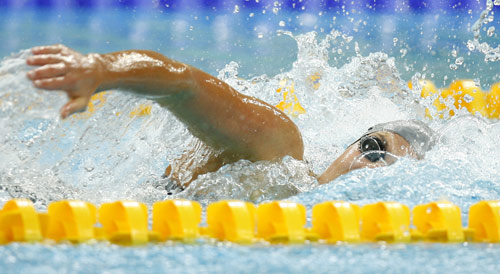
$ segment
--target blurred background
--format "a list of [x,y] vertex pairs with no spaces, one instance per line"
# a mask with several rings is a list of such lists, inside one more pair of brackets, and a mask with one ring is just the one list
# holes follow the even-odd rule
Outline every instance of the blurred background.
[[[7,56],[22,49],[44,44],[62,43],[84,52],[107,52],[135,48],[156,50],[171,57],[198,67],[214,75],[228,63],[232,61],[238,62],[240,77],[249,78],[263,74],[272,75],[289,70],[296,59],[297,49],[295,41],[281,33],[290,32],[295,35],[315,30],[321,38],[335,29],[352,38],[352,43],[336,44],[333,40],[329,60],[332,66],[338,67],[349,62],[351,57],[359,54],[363,56],[381,51],[396,59],[396,64],[404,80],[408,80],[417,73],[420,78],[432,79],[438,86],[445,86],[457,78],[474,79],[487,90],[491,84],[499,81],[499,74],[494,63],[483,63],[484,55],[467,47],[467,41],[473,39],[471,28],[486,7],[486,0],[315,0],[104,0],[0,0],[0,56]],[[481,40],[497,48],[499,39],[498,32],[499,19],[492,16],[488,25],[482,28]],[[495,0],[492,12],[499,11],[500,7]]]

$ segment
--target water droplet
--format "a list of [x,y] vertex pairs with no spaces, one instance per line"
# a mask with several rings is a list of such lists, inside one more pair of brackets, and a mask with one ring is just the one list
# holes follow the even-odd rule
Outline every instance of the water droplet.
[[456,58],[457,56],[457,51],[456,50],[452,50],[451,53],[452,56]]
[[474,99],[471,95],[467,94],[465,94],[464,97],[464,101],[468,103],[471,103]]
[[464,61],[464,58],[462,57],[460,57],[456,59],[455,62],[456,65],[462,65]]
[[470,51],[474,51],[476,47],[475,46],[473,42],[469,40],[467,43],[467,47]]
[[285,27],[286,25],[284,21],[280,21],[279,24],[280,27]]
[[396,37],[393,38],[393,43],[397,43],[398,42],[398,38]]
[[490,49],[489,45],[485,42],[481,43],[479,46],[479,50],[484,53],[485,53]]
[[495,31],[495,27],[494,26],[490,26],[492,27],[489,27],[487,31],[487,35],[490,37],[493,36],[493,35]]
[[455,64],[450,64],[449,67],[451,70],[457,70],[458,68],[459,67]]
[[234,8],[233,13],[239,13],[240,9],[238,5],[235,5]]
[[255,14],[253,12],[249,14],[249,17],[254,17]]
[[494,0],[494,5],[499,6],[500,6],[500,0]]
[[20,151],[18,154],[18,158],[21,160],[26,160],[28,158],[28,154],[24,151]]

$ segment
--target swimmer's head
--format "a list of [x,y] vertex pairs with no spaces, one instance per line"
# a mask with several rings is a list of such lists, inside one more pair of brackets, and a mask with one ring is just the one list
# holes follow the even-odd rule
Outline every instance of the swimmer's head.
[[345,152],[333,162],[330,166],[318,179],[320,183],[327,183],[341,175],[353,170],[366,167],[372,168],[389,165],[395,162],[398,157],[410,156],[418,159],[422,159],[427,151],[431,149],[435,142],[435,132],[422,122],[415,120],[400,120],[391,122],[379,124],[372,127],[355,142],[347,148]]
[[363,134],[366,136],[376,132],[391,132],[397,134],[403,138],[409,143],[410,147],[415,154],[419,158],[423,158],[426,152],[430,150],[434,146],[435,142],[435,132],[423,122],[416,120],[400,120],[396,121],[391,122],[378,124],[368,129],[367,133]]

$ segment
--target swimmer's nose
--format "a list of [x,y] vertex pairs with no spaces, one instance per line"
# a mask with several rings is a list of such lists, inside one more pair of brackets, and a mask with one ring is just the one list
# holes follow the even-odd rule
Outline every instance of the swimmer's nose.
[[345,157],[349,155],[344,154],[342,155],[333,162],[327,169],[318,179],[319,184],[324,184],[330,182],[334,180],[338,177],[350,171],[351,161],[349,161],[349,157]]
[[379,162],[375,163],[370,162],[361,155],[356,145],[351,145],[343,154],[336,159],[318,179],[318,182],[321,184],[327,183],[337,178],[342,175],[347,173],[353,170],[365,167],[376,167],[381,165]]

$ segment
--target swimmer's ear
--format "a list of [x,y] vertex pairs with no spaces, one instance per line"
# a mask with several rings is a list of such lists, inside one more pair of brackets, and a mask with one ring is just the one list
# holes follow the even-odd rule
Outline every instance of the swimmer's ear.
[[84,97],[76,97],[72,98],[61,108],[60,113],[61,117],[64,119],[68,117],[70,115],[76,112],[85,110],[90,98]]

